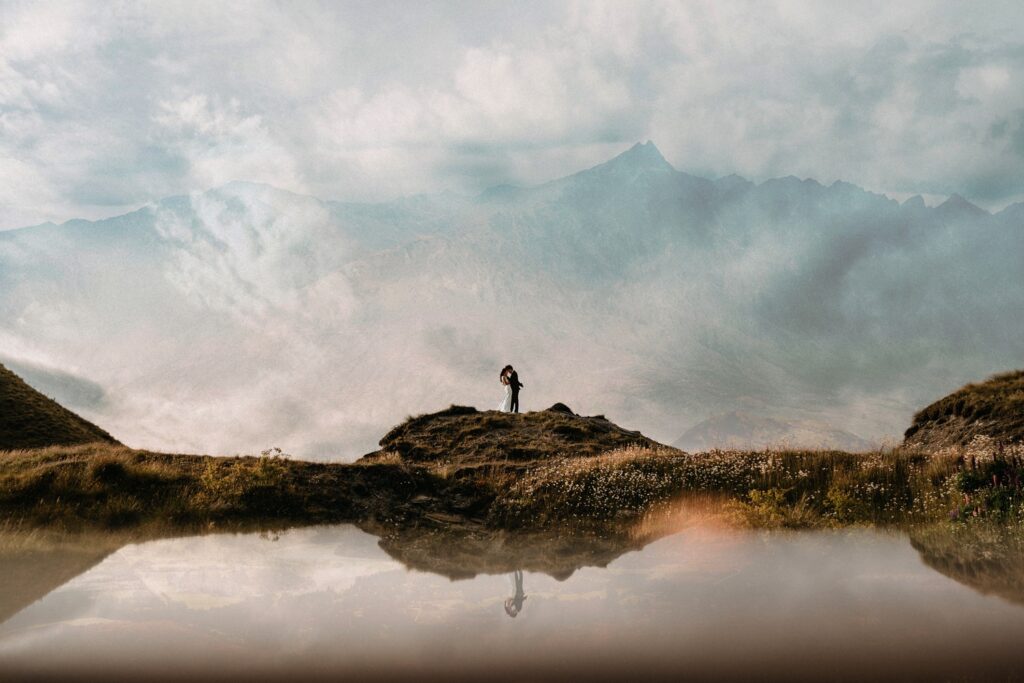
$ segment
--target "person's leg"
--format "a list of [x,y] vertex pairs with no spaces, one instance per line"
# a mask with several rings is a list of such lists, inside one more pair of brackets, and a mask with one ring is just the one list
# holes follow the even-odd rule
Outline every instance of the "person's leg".
[[517,414],[519,411],[519,399],[518,392],[512,392],[511,411]]

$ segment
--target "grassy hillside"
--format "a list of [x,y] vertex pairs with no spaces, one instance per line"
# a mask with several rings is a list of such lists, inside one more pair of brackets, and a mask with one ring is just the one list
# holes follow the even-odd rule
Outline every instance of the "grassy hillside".
[[228,458],[150,453],[107,443],[0,452],[0,517],[30,526],[100,528],[139,526],[200,527],[262,523],[279,526],[318,522],[376,522],[395,527],[412,525],[513,530],[543,530],[564,527],[602,529],[643,520],[695,495],[715,497],[737,520],[756,527],[809,527],[981,520],[1004,521],[1024,519],[1024,446],[1002,447],[997,444],[939,451],[911,448],[859,454],[836,451],[718,451],[687,453],[662,445],[600,417],[579,416],[562,409],[512,415],[453,406],[441,412],[411,418],[381,439],[382,449],[352,464],[302,462],[273,454]]
[[438,481],[425,471],[412,469],[396,462],[361,465],[304,462],[271,455],[235,457],[222,457],[153,453],[110,444],[93,444],[0,452],[0,517],[30,525],[64,528],[120,528],[144,525],[172,527],[200,527],[265,522],[271,525],[298,523],[353,521],[370,518],[400,519],[409,512],[409,501],[422,491],[437,495]]
[[118,443],[111,435],[38,392],[0,363],[0,450],[37,448],[58,445],[69,445],[99,442]]
[[969,444],[976,436],[990,437],[995,442],[1005,444],[1020,443],[1024,438],[1024,371],[1019,370],[997,375],[982,383],[970,384],[931,404],[916,414],[912,424],[905,434],[906,442],[910,445],[929,448],[937,448]]
[[587,458],[565,454],[539,461],[452,468],[449,464],[409,463],[394,454],[350,464],[313,463],[268,456],[216,457],[151,453],[105,444],[0,452],[0,518],[34,527],[69,529],[154,527],[158,530],[228,528],[256,523],[272,526],[327,522],[378,522],[392,526],[481,527],[512,530],[601,527],[639,521],[694,494],[715,496],[738,521],[755,527],[828,527],[855,524],[900,524],[945,520],[1006,520],[1024,517],[1024,467],[996,456],[964,462],[962,458],[904,451],[864,454],[833,452],[717,452],[689,454],[667,447],[628,446]]

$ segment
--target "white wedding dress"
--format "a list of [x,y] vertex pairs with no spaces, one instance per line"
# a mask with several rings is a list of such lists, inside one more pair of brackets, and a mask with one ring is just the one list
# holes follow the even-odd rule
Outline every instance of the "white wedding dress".
[[505,384],[505,391],[504,398],[496,409],[502,412],[510,412],[511,410],[512,392],[510,384]]

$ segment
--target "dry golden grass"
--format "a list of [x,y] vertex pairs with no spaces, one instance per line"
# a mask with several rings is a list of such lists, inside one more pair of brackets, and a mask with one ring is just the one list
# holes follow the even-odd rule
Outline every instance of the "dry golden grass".
[[[729,513],[751,526],[774,527],[911,524],[946,519],[1011,519],[1022,514],[1024,450],[977,439],[969,445],[931,454],[906,448],[858,454],[830,451],[719,451],[691,454],[644,440],[603,420],[556,413],[513,416],[457,410],[413,419],[382,441],[389,444],[422,438],[421,446],[411,456],[389,446],[353,465],[300,462],[268,452],[263,455],[227,458],[151,453],[108,444],[92,444],[0,453],[0,514],[37,526],[124,528],[150,524],[178,526],[264,522],[275,524],[378,519],[401,523],[437,518],[477,520],[498,528],[539,528],[561,525],[632,523],[684,495],[711,494],[727,497]],[[540,440],[528,456],[506,457],[503,449],[536,433],[568,426],[593,432],[583,448],[566,440],[566,429]],[[477,426],[494,426],[495,419],[501,421],[487,448],[477,454],[473,433]]]
[[108,433],[65,408],[32,388],[0,363],[0,449],[33,448],[55,445],[64,445],[96,442],[117,443]]
[[297,461],[271,455],[217,458],[208,456],[153,453],[117,445],[91,444],[86,445],[0,452],[0,511],[5,517],[31,526],[124,528],[150,524],[180,527],[265,521],[276,523],[356,520],[393,506],[395,496],[407,497],[431,483],[426,472],[411,473],[405,465],[388,461],[357,466]]
[[728,511],[746,525],[763,528],[909,524],[952,518],[1014,519],[1021,514],[1024,504],[1021,476],[1024,459],[1004,450],[985,451],[976,447],[932,455],[904,448],[857,455],[833,451],[718,451],[690,454],[667,448],[626,447],[592,458],[561,457],[531,468],[505,483],[490,512],[493,522],[513,526],[535,526],[567,521],[571,523],[634,519],[684,494],[711,493],[729,496]]
[[1024,442],[1024,369],[993,376],[984,382],[969,384],[924,408],[916,414],[910,427],[905,434],[908,440],[918,445],[938,446],[943,445],[967,445],[976,435],[986,436],[1004,445]]
[[658,445],[638,432],[622,429],[601,416],[588,417],[547,410],[518,414],[487,411],[481,412],[464,406],[452,406],[440,412],[410,418],[393,429],[380,440],[381,451],[398,454],[404,462],[428,465],[445,463],[460,467],[477,464],[497,463],[506,464],[538,462],[568,454],[581,458],[594,456],[628,445],[654,446]]

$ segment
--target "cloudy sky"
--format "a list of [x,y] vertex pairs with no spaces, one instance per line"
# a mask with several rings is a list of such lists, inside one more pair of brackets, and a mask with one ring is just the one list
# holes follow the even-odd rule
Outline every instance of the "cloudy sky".
[[245,179],[332,199],[373,200],[420,192],[472,192],[500,183],[538,183],[603,161],[636,140],[653,139],[676,168],[709,177],[736,172],[755,180],[791,174],[827,182],[840,178],[901,198],[918,192],[933,200],[956,191],[992,210],[1024,197],[1024,4],[1016,0],[977,2],[645,2],[296,2],[25,3],[0,2],[0,230],[50,220],[113,215],[159,198]]

